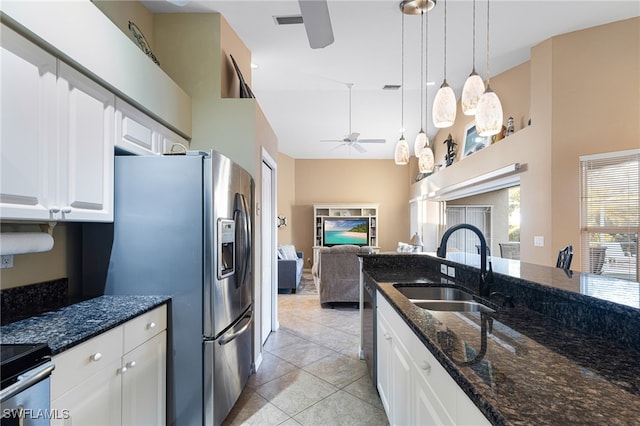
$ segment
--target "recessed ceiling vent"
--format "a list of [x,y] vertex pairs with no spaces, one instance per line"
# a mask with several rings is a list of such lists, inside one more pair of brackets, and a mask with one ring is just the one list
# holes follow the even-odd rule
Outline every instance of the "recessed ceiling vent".
[[287,16],[273,16],[274,19],[277,25],[282,25],[301,24],[303,23],[303,19],[301,15],[289,15]]
[[393,84],[385,84],[382,89],[385,90],[399,90],[401,87],[401,85]]

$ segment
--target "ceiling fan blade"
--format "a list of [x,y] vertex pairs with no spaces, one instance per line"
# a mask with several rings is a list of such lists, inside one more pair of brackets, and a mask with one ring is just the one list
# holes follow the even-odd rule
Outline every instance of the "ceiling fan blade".
[[386,139],[360,139],[359,138],[358,143],[386,143]]
[[360,153],[365,153],[366,151],[367,150],[358,143],[354,143],[350,145]]
[[340,140],[335,139],[331,140],[320,140],[320,142],[345,142],[345,140]]
[[341,144],[337,145],[331,149],[329,150],[332,151],[336,150],[343,146],[348,145],[347,143],[339,143]]
[[347,140],[348,139],[353,142],[357,141],[360,134],[356,132],[352,132],[351,134],[347,136]]
[[298,0],[303,21],[311,49],[323,48],[334,42],[334,38],[327,4],[327,0]]

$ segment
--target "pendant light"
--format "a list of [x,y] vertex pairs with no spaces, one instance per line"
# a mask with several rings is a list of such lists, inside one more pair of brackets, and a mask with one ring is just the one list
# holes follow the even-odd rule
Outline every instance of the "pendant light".
[[447,1],[444,0],[444,79],[442,84],[435,97],[432,115],[434,125],[438,128],[446,128],[452,126],[456,117],[456,110],[457,108],[455,95],[452,88],[448,84],[446,80],[446,21]]
[[409,151],[409,147],[404,137],[404,61],[404,11],[401,15],[401,57],[401,135],[396,145],[394,155],[394,160],[396,165],[404,165],[408,164],[410,155]]
[[414,145],[414,152],[416,157],[419,158],[422,151],[428,144],[428,138],[426,134],[422,125],[423,118],[424,114],[423,105],[423,98],[424,96],[423,91],[425,84],[423,80],[424,70],[424,10],[421,15],[421,46],[420,44],[421,61],[420,84],[419,83],[420,91],[420,116],[421,128],[415,140]]
[[500,101],[496,93],[492,90],[490,86],[489,57],[490,53],[489,46],[489,0],[487,2],[487,83],[486,90],[478,102],[476,113],[476,128],[479,136],[491,136],[499,133],[502,129],[503,113]]
[[485,86],[483,80],[477,73],[475,67],[475,47],[476,25],[476,2],[473,0],[473,50],[472,55],[473,59],[472,66],[472,70],[464,85],[461,97],[461,106],[464,115],[475,115],[478,102],[485,90]]
[[[434,164],[435,164],[433,151],[429,146],[429,141],[426,137],[426,142],[421,151],[418,161],[419,173],[432,173],[434,169]],[[425,46],[425,58],[428,65],[428,35],[429,31],[428,20],[428,14],[425,18],[426,22],[426,35],[423,39],[426,37],[427,40]],[[426,87],[426,84],[428,80],[428,66],[426,66],[425,79],[422,83],[422,88]],[[428,131],[428,123],[424,126]],[[425,123],[427,114],[425,114]],[[425,103],[426,105],[426,98]]]

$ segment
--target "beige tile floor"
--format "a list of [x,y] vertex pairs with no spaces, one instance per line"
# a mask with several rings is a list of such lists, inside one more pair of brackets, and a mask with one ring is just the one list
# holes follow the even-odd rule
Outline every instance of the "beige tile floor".
[[356,307],[341,307],[334,309],[321,307],[316,294],[284,294],[278,296],[280,330],[271,333],[264,347],[262,364],[257,373],[252,375],[243,393],[225,421],[223,425],[365,425],[370,426],[389,424],[377,393],[371,383],[365,362],[358,358],[359,338],[359,313]]

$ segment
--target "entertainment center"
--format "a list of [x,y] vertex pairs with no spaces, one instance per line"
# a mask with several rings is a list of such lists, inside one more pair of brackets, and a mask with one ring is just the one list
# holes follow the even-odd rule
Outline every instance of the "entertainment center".
[[378,212],[379,204],[370,204],[332,203],[330,204],[314,204],[314,245],[313,262],[316,263],[318,249],[322,247],[328,247],[336,245],[352,244],[362,246],[370,246],[377,250],[378,234]]

